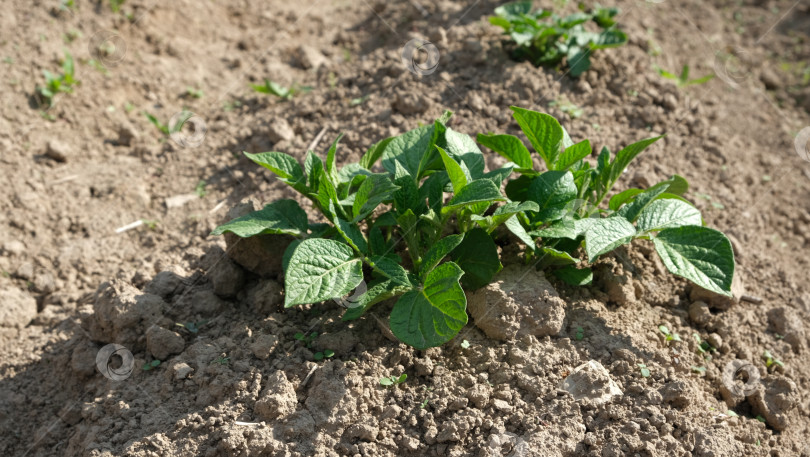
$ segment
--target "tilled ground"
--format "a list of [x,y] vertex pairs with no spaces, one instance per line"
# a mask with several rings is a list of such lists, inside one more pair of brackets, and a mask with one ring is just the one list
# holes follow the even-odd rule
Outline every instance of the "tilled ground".
[[[592,69],[579,80],[508,59],[498,31],[485,21],[495,2],[412,4],[328,2],[126,2],[118,14],[103,4],[77,1],[77,10],[60,10],[58,1],[12,2],[0,14],[0,45],[5,73],[0,110],[0,180],[8,198],[0,200],[1,296],[0,450],[10,455],[810,455],[805,438],[810,433],[807,335],[802,323],[810,312],[806,254],[810,239],[810,170],[808,146],[793,144],[798,131],[810,125],[808,75],[810,10],[806,2],[618,2],[630,44],[595,55]],[[575,141],[584,139],[613,148],[663,132],[668,136],[643,154],[619,185],[645,186],[678,172],[692,183],[688,196],[701,209],[708,224],[731,234],[744,301],[726,302],[699,296],[688,283],[670,277],[643,242],[600,262],[594,287],[574,289],[538,278],[532,288],[550,292],[543,312],[563,316],[559,333],[504,342],[488,336],[471,323],[455,341],[441,348],[415,352],[385,337],[386,307],[352,325],[339,322],[340,308],[331,303],[280,312],[281,276],[250,271],[224,256],[225,242],[207,235],[245,197],[259,204],[295,195],[241,156],[240,151],[281,150],[300,157],[321,132],[319,151],[345,130],[339,161],[355,160],[371,144],[453,110],[452,128],[465,133],[518,132],[508,106],[542,109],[561,119]],[[56,71],[65,49],[76,58],[79,86],[49,109],[38,109],[32,96],[44,70]],[[183,147],[160,133],[142,114],[148,112],[164,122],[186,107],[206,123],[207,131],[197,147]],[[95,369],[96,355],[107,343],[119,343],[134,354],[134,372],[123,381],[113,382]],[[436,72],[420,76],[409,72],[399,56],[406,41],[427,37],[441,53]],[[723,378],[723,370],[737,359],[754,366],[760,377],[742,397]],[[264,79],[313,88],[287,102],[252,92],[249,85]],[[623,392],[606,403],[574,396],[560,389],[565,378]],[[694,76],[718,74],[709,84],[681,89],[657,75],[656,66],[675,72],[688,63]],[[409,377],[398,387],[381,388],[379,378],[404,373]],[[598,369],[571,374],[575,367],[590,361],[600,362],[615,386]],[[683,343],[667,343],[657,327],[663,324],[681,336]],[[699,352],[694,334],[718,348],[709,358]],[[762,355],[767,349],[785,365],[766,368]],[[294,338],[297,332],[318,332],[311,346]],[[330,361],[313,362],[314,351],[334,350]],[[149,372],[140,367],[155,358],[164,362]],[[203,323],[195,333],[175,323]],[[105,38],[117,47],[97,52]],[[566,103],[583,109],[574,119]]]

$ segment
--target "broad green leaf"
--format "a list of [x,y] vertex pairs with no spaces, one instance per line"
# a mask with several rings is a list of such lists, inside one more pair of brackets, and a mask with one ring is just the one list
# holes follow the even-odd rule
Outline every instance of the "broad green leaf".
[[370,266],[376,271],[392,281],[396,285],[410,288],[413,286],[409,278],[408,273],[402,266],[390,258],[385,256],[374,256],[369,259]]
[[573,174],[569,171],[548,171],[535,177],[528,189],[528,200],[536,202],[539,206],[536,219],[543,222],[549,222],[563,218],[567,213],[566,205],[577,197],[577,189],[573,179]]
[[441,261],[443,259],[461,243],[464,237],[463,233],[462,234],[449,235],[441,239],[430,247],[422,259],[419,275],[423,278],[438,265]]
[[657,231],[665,229],[691,225],[698,226],[702,226],[702,218],[698,209],[691,205],[682,201],[675,199],[660,199],[652,202],[642,211],[637,220],[637,228],[639,232]]
[[524,202],[509,202],[497,208],[493,213],[491,217],[492,224],[491,229],[505,222],[517,213],[529,211],[539,211],[539,206],[536,202],[530,201],[526,201]]
[[560,152],[563,135],[562,128],[557,120],[553,117],[547,114],[512,106],[513,116],[516,120],[534,148],[543,159],[548,169],[553,170]]
[[527,232],[516,215],[513,215],[505,221],[505,225],[509,231],[513,234],[520,240],[529,247],[533,249],[536,247],[536,244],[532,238]]
[[582,286],[591,284],[593,280],[593,271],[589,268],[583,268],[579,269],[573,266],[570,266],[552,271],[554,275],[568,284],[576,286]]
[[394,194],[400,188],[396,186],[386,174],[372,174],[365,179],[358,190],[355,196],[352,209],[355,223],[363,219],[376,209],[382,202],[392,199]]
[[528,201],[529,189],[534,177],[524,174],[515,179],[508,181],[504,189],[508,198],[513,201]]
[[530,152],[519,138],[512,135],[490,135],[478,134],[477,138],[478,142],[514,163],[520,168],[524,168],[529,169],[533,168],[533,163],[531,157]]
[[550,238],[554,239],[559,238],[565,238],[574,240],[583,234],[595,223],[601,219],[596,218],[586,218],[582,219],[566,219],[558,221],[543,229],[533,231],[529,233],[532,237]]
[[494,13],[499,16],[510,21],[520,20],[522,16],[530,13],[533,1],[520,1],[507,3],[495,8]]
[[555,169],[565,171],[578,162],[592,153],[590,142],[586,138],[586,140],[566,148],[560,156],[559,160],[555,166]]
[[604,49],[621,46],[626,43],[628,39],[627,34],[617,29],[608,29],[597,35],[596,39],[592,41],[591,49],[595,50],[600,49]]
[[608,180],[609,185],[616,182],[616,181],[625,169],[632,161],[639,154],[650,145],[654,143],[663,137],[663,135],[657,137],[651,138],[637,142],[627,146],[618,152],[610,167],[609,182]]
[[428,274],[421,289],[407,292],[397,301],[390,315],[390,327],[395,336],[408,345],[421,350],[442,345],[452,339],[467,322],[466,297],[459,283],[464,271],[453,262],[447,262],[435,268]]
[[579,263],[579,260],[572,257],[569,253],[549,247],[542,247],[537,250],[537,254],[539,258],[539,262],[541,262],[543,267],[573,265]]
[[357,163],[350,163],[343,166],[340,170],[338,174],[338,183],[342,184],[347,183],[353,182],[357,177],[362,176],[367,176],[372,174],[372,172]]
[[371,146],[361,158],[359,164],[363,168],[370,170],[382,156],[387,146],[395,137],[389,137]]
[[473,138],[466,134],[455,131],[446,126],[443,136],[437,139],[437,145],[442,147],[447,153],[451,157],[461,164],[465,164],[473,181],[483,176],[485,167],[485,162],[483,154]]
[[677,175],[672,175],[672,177],[666,181],[670,182],[667,192],[676,195],[681,196],[687,192],[689,188],[689,185],[687,180],[681,176]]
[[572,77],[577,77],[589,69],[591,65],[590,56],[591,50],[587,48],[572,47],[567,54],[568,60],[569,72]]
[[306,234],[308,230],[307,215],[295,200],[283,199],[267,205],[262,209],[230,221],[216,228],[211,234],[215,236],[230,232],[244,238],[262,234],[287,234],[295,236],[301,236]]
[[349,219],[350,217],[345,212],[338,197],[336,189],[323,168],[314,168],[312,175],[318,186],[317,191],[316,198],[321,207],[327,215],[332,211],[332,215],[339,216]]
[[479,179],[468,184],[450,200],[444,208],[442,208],[442,212],[446,213],[462,207],[473,205],[480,202],[485,202],[490,203],[504,200],[498,187],[489,179]]
[[403,213],[409,209],[416,214],[423,214],[427,209],[424,198],[421,197],[416,182],[408,175],[399,177],[395,180],[395,184],[400,188],[393,193],[394,206],[398,213]]
[[434,125],[426,125],[407,132],[395,137],[385,145],[382,155],[382,164],[385,170],[392,174],[396,172],[396,162],[399,162],[412,178],[417,181],[421,178],[423,170],[423,157],[428,154],[434,145],[433,135]]
[[323,162],[316,154],[311,151],[308,151],[304,162],[304,170],[305,176],[308,176],[309,182],[309,187],[311,191],[317,194],[319,187],[319,181],[321,177],[321,172],[323,169]]
[[638,217],[644,209],[654,201],[658,199],[661,195],[665,193],[668,188],[669,184],[668,182],[663,182],[655,185],[635,196],[631,202],[620,208],[618,212],[614,215],[625,217],[624,218],[631,222],[635,222]]
[[613,211],[617,211],[623,205],[634,198],[636,196],[644,192],[644,190],[636,188],[631,188],[614,195],[609,201],[609,209]]
[[337,184],[339,181],[338,173],[336,165],[335,160],[338,144],[341,139],[344,135],[343,133],[340,133],[329,148],[325,165],[325,169],[333,184]]
[[384,279],[369,284],[367,291],[349,302],[349,307],[342,317],[342,321],[348,321],[356,319],[360,317],[374,305],[390,298],[394,297],[407,291],[409,289],[399,286],[390,279]]
[[497,248],[490,235],[484,229],[476,228],[465,234],[464,239],[452,252],[452,257],[465,273],[462,282],[466,289],[475,290],[489,284],[495,274],[502,269]]
[[284,182],[302,193],[306,191],[305,178],[302,168],[295,158],[287,154],[280,152],[267,152],[255,154],[244,152],[244,155],[254,162],[270,170],[278,176],[282,182]]
[[596,220],[585,233],[585,249],[590,263],[593,263],[597,257],[631,241],[636,234],[636,229],[632,224],[622,217],[609,217]]
[[291,307],[295,305],[314,303],[336,297],[341,297],[356,288],[363,281],[362,263],[350,246],[334,240],[324,239],[307,239],[300,243],[291,256],[285,278],[285,307]]
[[347,243],[353,248],[363,254],[368,254],[368,244],[362,232],[357,225],[349,222],[339,217],[335,217],[335,227]]
[[448,155],[447,151],[442,148],[437,146],[442,160],[453,187],[454,193],[460,192],[468,183],[470,181],[469,176],[469,172],[465,173],[460,164]]
[[506,178],[510,176],[513,170],[512,166],[506,166],[501,168],[485,173],[482,178],[491,180],[499,189],[501,185]]
[[708,290],[731,297],[731,286],[735,267],[733,251],[730,243],[724,234],[716,230],[699,226],[684,226],[682,227],[663,229],[653,240],[655,247],[664,264],[671,273],[683,277]]

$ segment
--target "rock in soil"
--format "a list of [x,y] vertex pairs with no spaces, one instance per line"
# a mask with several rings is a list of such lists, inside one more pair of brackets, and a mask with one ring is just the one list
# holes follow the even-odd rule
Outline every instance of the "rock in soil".
[[297,397],[293,386],[287,379],[283,371],[277,371],[267,378],[265,390],[261,394],[254,406],[254,413],[263,420],[272,421],[282,418],[294,412],[297,404]]
[[37,303],[35,299],[26,292],[13,286],[9,286],[0,290],[0,327],[12,327],[21,328],[26,326],[37,314]]
[[211,263],[211,267],[207,270],[206,275],[213,287],[214,293],[221,297],[234,297],[242,288],[245,281],[245,274],[243,269],[226,255],[224,251],[218,246],[213,246],[205,255],[216,258]]
[[560,386],[560,388],[570,393],[576,401],[594,408],[610,402],[613,398],[622,395],[622,391],[610,375],[606,368],[596,360],[591,360],[573,369],[569,375],[565,378]]
[[276,281],[271,279],[261,279],[252,287],[248,290],[247,297],[248,303],[252,305],[256,313],[260,315],[265,315],[279,311],[284,299],[282,294],[283,290],[283,286]]
[[761,383],[754,394],[748,396],[748,400],[752,407],[753,412],[765,418],[767,424],[776,430],[781,431],[785,430],[788,426],[790,416],[794,414],[793,411],[797,404],[797,398],[798,392],[796,384],[791,380],[785,377],[777,375],[771,375],[761,381]]
[[71,154],[70,148],[65,144],[60,141],[56,140],[50,140],[46,146],[45,155],[50,158],[58,162],[65,163]]
[[147,328],[162,317],[162,310],[165,303],[160,296],[149,294],[143,294],[133,286],[119,279],[114,279],[100,285],[95,295],[93,307],[94,313],[83,320],[83,325],[88,331],[92,340],[104,343],[116,343],[126,346],[131,352],[144,347],[143,336]]
[[768,311],[769,330],[777,334],[782,336],[784,341],[790,345],[794,351],[799,351],[806,346],[806,335],[802,319],[798,312],[793,309],[785,307],[778,307]]
[[147,349],[157,360],[165,361],[171,355],[179,354],[185,349],[185,342],[182,336],[177,333],[155,325],[153,325],[146,331]]
[[468,309],[474,320],[475,325],[491,338],[505,341],[532,335],[538,337],[556,335],[561,332],[565,315],[565,303],[542,273],[530,266],[510,265],[500,272],[491,284],[470,294],[468,300]]

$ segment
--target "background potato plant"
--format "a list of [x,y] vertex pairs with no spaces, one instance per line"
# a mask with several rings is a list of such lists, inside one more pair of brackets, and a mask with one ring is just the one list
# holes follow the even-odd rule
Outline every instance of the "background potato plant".
[[[620,11],[616,8],[596,8],[586,13],[580,4],[580,12],[562,17],[543,9],[532,10],[532,0],[505,4],[495,9],[495,16],[489,17],[490,23],[502,27],[504,31],[514,42],[512,54],[515,59],[528,60],[537,66],[556,66],[566,59],[570,74],[576,77],[591,67],[590,56],[595,50],[621,46],[627,42],[627,35],[616,27],[614,18]],[[601,31],[593,32],[586,29],[585,24],[591,20]]]
[[[243,238],[263,234],[284,234],[296,237],[284,254],[285,307],[314,303],[349,294],[365,280],[368,287],[345,312],[343,320],[357,319],[377,303],[398,296],[390,315],[390,330],[403,342],[420,349],[441,345],[454,337],[467,322],[465,291],[485,287],[502,268],[495,240],[496,228],[503,226],[527,246],[527,259],[572,284],[589,284],[593,275],[588,265],[606,253],[637,238],[651,239],[668,270],[718,293],[729,294],[734,265],[730,244],[723,234],[703,226],[699,211],[681,197],[688,185],[679,175],[645,190],[633,188],[611,196],[611,189],[629,163],[658,137],[631,144],[614,155],[604,147],[594,167],[584,159],[593,153],[588,139],[575,144],[557,121],[548,114],[512,107],[514,116],[547,170],[534,170],[530,150],[513,135],[478,135],[478,142],[510,160],[498,170],[486,171],[484,157],[475,140],[448,127],[449,111],[434,122],[372,145],[358,162],[338,167],[335,160],[340,136],[332,143],[324,159],[309,150],[303,164],[281,151],[245,155],[310,200],[326,222],[311,221],[296,201],[287,199],[270,203],[263,208],[214,229],[214,236],[229,231]],[[599,208],[609,195],[608,208]],[[588,261],[577,258],[583,250]],[[503,184],[514,172],[519,176]]]

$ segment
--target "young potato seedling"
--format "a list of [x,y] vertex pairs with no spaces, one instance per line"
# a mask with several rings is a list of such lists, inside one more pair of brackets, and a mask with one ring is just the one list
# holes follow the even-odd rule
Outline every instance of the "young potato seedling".
[[332,357],[335,355],[334,351],[328,349],[321,352],[317,352],[313,354],[313,359],[317,361],[323,360],[323,359]]
[[41,105],[49,107],[53,106],[53,100],[58,93],[72,93],[74,86],[79,83],[75,78],[75,64],[71,54],[65,51],[65,57],[62,64],[62,74],[53,74],[47,70],[43,70],[43,74],[46,80],[45,86],[37,86],[37,94]]
[[156,368],[161,364],[160,360],[155,359],[150,362],[145,363],[142,367],[143,371],[150,371]]
[[669,331],[668,327],[664,325],[661,325],[657,328],[665,335],[667,343],[668,342],[673,341],[680,342],[682,341],[678,334],[672,333]]
[[251,84],[251,88],[256,92],[276,96],[284,100],[288,100],[298,93],[305,93],[310,91],[313,89],[308,86],[304,86],[300,87],[295,84],[288,88],[280,85],[266,78],[265,78],[263,84]]
[[659,67],[655,67],[658,73],[665,78],[675,81],[678,87],[681,88],[693,85],[698,85],[703,84],[714,78],[715,74],[711,74],[700,78],[693,79],[689,79],[689,74],[690,70],[688,65],[683,65],[680,75],[676,75],[665,70]]
[[766,368],[770,368],[772,366],[777,365],[783,368],[784,368],[784,363],[777,359],[773,357],[773,355],[767,350],[765,350],[762,356],[762,357],[765,361],[766,365]]
[[401,384],[405,382],[407,378],[407,374],[403,373],[398,377],[394,376],[384,377],[379,380],[380,385],[387,387],[394,386]]
[[[588,12],[580,5],[581,12],[561,17],[547,10],[540,9],[532,11],[532,0],[509,3],[494,9],[495,16],[488,18],[491,24],[502,27],[504,31],[514,42],[513,57],[518,60],[528,60],[537,66],[558,66],[565,58],[570,75],[576,77],[591,67],[590,57],[596,50],[621,46],[627,42],[627,35],[616,27],[614,18],[620,11],[616,8],[597,8]],[[587,30],[584,24],[591,20],[602,30],[598,33]],[[549,21],[542,22],[543,18]]]

